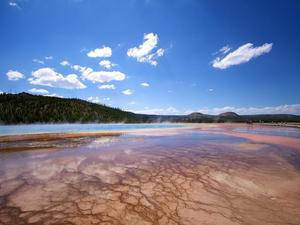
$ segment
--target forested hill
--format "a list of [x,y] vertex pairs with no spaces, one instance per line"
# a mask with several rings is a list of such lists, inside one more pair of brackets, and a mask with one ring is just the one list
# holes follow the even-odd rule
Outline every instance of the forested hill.
[[84,123],[91,122],[100,122],[104,123],[115,122],[139,122],[134,113],[122,111],[120,109],[108,107],[104,105],[96,104],[78,99],[70,99],[33,95],[26,93],[21,93],[19,94],[0,94],[0,123],[5,124],[32,123],[69,123],[80,122]]
[[233,112],[228,112],[217,115],[209,115],[196,112],[188,115],[150,115],[136,114],[118,109],[99,104],[92,103],[79,99],[72,99],[32,95],[27,93],[11,94],[0,94],[0,124],[55,123],[115,123],[119,122],[130,123],[142,123],[165,122],[208,123],[215,122],[219,123],[226,122],[282,122],[300,122],[300,116],[286,114],[264,115],[239,115]]

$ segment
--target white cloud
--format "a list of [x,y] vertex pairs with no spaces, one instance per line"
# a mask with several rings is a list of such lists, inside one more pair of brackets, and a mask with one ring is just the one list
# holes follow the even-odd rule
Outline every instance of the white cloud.
[[158,64],[156,60],[159,57],[163,56],[164,52],[164,49],[161,48],[156,51],[153,52],[152,49],[153,50],[157,47],[158,39],[158,35],[153,33],[147,33],[149,34],[144,34],[144,42],[140,45],[137,47],[135,47],[128,49],[127,54],[130,57],[136,58],[138,62],[146,62],[151,64],[151,65],[155,66]]
[[41,89],[33,88],[29,90],[28,91],[32,93],[43,94],[49,94],[49,91],[45,89]]
[[78,65],[70,65],[72,64],[68,65],[71,66],[69,67],[77,71],[78,71],[83,74],[83,73],[86,74],[93,71],[93,69],[91,68]]
[[9,70],[6,74],[8,78],[8,80],[10,80],[14,81],[18,80],[25,77],[24,76],[22,73],[21,73],[17,71]]
[[98,88],[101,89],[115,89],[115,85],[113,84],[108,84],[106,85],[99,85]]
[[101,60],[99,63],[99,65],[107,69],[111,69],[113,67],[117,65],[115,64],[114,64],[108,60]]
[[63,61],[62,62],[61,60],[60,65],[65,66],[71,66],[71,64],[66,60]]
[[210,92],[214,91],[215,90],[211,88],[207,90],[209,91]]
[[61,95],[55,94],[57,93],[52,93],[50,94],[48,90],[44,89],[41,89],[33,88],[27,91],[35,94],[38,94],[49,97],[56,97],[63,98],[63,96]]
[[158,36],[156,34],[150,33],[148,34],[144,34],[144,40],[143,44],[139,45],[139,47],[135,47],[128,49],[127,54],[127,55],[131,57],[135,57],[137,58],[142,57],[149,54],[154,48],[156,48],[158,40]]
[[98,82],[102,83],[107,82],[114,81],[112,80],[120,81],[124,80],[126,77],[127,76],[123,73],[119,71],[95,71],[91,68],[78,65],[73,65],[69,62],[68,61],[64,61],[60,63],[62,64],[60,65],[68,66],[73,69],[80,72],[82,76],[80,77],[84,80],[89,80],[93,82],[93,83]]
[[134,113],[143,114],[148,114],[165,115],[170,115],[177,114],[180,112],[177,109],[171,106],[170,107],[164,108],[148,108],[146,107],[145,109],[141,110],[133,110]]
[[114,81],[112,80],[120,81],[125,79],[127,77],[122,72],[116,71],[93,71],[93,69],[89,68],[87,68],[82,71],[82,79],[86,79],[92,81],[93,83],[98,82],[102,83],[107,82]]
[[[91,96],[88,98],[87,97],[87,101],[94,103],[101,103],[101,99],[102,98]],[[106,97],[102,99],[102,101],[108,101],[111,99],[108,97]]]
[[19,5],[15,2],[9,2],[9,4],[8,2],[9,6],[19,8],[20,9]]
[[227,45],[225,46],[220,49],[219,49],[218,53],[226,54],[227,53],[232,49]]
[[0,95],[4,93],[5,92],[0,91]]
[[149,83],[145,82],[144,82],[140,84],[141,86],[148,87],[150,86]]
[[257,47],[253,47],[253,43],[248,43],[241,46],[237,49],[235,51],[231,52],[222,58],[218,57],[214,59],[212,63],[213,67],[221,69],[225,69],[231,66],[241,64],[247,62],[253,58],[257,57],[263,54],[270,52],[272,48],[273,44],[274,43],[266,43],[261,46]]
[[48,60],[53,60],[53,56],[46,56],[45,59]]
[[121,92],[125,95],[132,95],[133,93],[134,92],[130,89],[127,89]]
[[33,59],[33,62],[41,64],[44,64],[44,61],[42,60],[37,59]]
[[[241,115],[260,114],[300,114],[300,104],[293,104],[289,105],[270,106],[264,107],[234,107],[230,106],[211,108],[203,108],[196,111],[206,114],[210,114],[217,115],[224,112],[228,112],[231,111]],[[191,112],[193,111],[188,111]]]
[[61,95],[59,95],[55,93],[51,93],[53,94],[46,94],[43,96],[52,97],[65,98]]
[[100,103],[100,98],[98,97],[94,97],[92,96],[88,98],[87,101],[94,103]]
[[90,57],[94,58],[99,57],[110,57],[112,55],[112,51],[110,47],[103,46],[103,48],[97,48],[87,53],[87,56]]
[[50,68],[41,68],[31,73],[33,77],[28,79],[29,80],[31,84],[48,86],[69,89],[81,89],[86,88],[86,86],[78,80],[78,76],[75,74],[70,74],[65,76],[57,72]]

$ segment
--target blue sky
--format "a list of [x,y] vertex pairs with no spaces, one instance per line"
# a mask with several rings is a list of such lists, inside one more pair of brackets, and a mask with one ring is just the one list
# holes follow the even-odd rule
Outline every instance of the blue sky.
[[240,114],[261,113],[287,113],[300,114],[300,1],[241,1],[161,0],[48,0],[13,0],[9,1],[3,0],[0,3],[0,92],[18,92],[24,91],[38,94],[80,98],[136,112],[162,114],[182,114],[198,111],[205,113],[217,114],[226,111],[235,111]]

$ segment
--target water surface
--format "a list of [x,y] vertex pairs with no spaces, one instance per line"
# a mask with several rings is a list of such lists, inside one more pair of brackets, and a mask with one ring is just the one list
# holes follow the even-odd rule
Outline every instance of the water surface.
[[168,128],[182,127],[183,126],[178,124],[162,123],[152,123],[150,124],[42,124],[20,125],[0,125],[0,135],[12,135],[19,134],[42,133],[49,133],[70,132],[88,132],[111,131],[132,130],[137,129]]
[[[122,225],[136,224],[143,225],[197,225],[201,224],[214,225],[230,225],[253,224],[267,225],[274,224],[300,224],[300,146],[293,148],[261,140],[258,142],[245,136],[248,127],[242,125],[228,136],[226,125],[215,125],[219,128],[217,133],[202,126],[201,129],[177,129],[170,131],[166,129],[135,132],[112,137],[84,137],[65,140],[58,139],[55,143],[44,140],[48,145],[47,149],[42,149],[34,140],[16,143],[21,149],[25,144],[27,151],[0,152],[0,224],[8,225],[12,224],[79,225],[85,224]],[[273,136],[278,139],[287,138],[286,134]],[[241,129],[243,137],[233,136]],[[289,138],[297,142],[300,138],[290,137]],[[267,134],[257,134],[267,138]],[[276,128],[269,128],[278,133]],[[35,146],[31,150],[28,146]],[[254,130],[261,129],[257,126]]]

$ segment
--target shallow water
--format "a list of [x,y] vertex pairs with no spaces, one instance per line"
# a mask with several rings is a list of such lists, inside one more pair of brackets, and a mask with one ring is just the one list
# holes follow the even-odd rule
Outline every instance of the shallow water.
[[85,132],[114,131],[127,130],[153,128],[169,128],[182,127],[182,125],[177,124],[161,123],[153,124],[48,124],[14,125],[0,125],[0,135],[13,135],[18,134],[41,133],[49,133],[70,132]]
[[244,128],[240,128],[232,129],[233,131],[247,133],[260,134],[264,135],[283,136],[291,137],[300,138],[300,135],[299,128],[281,127],[273,128],[275,127],[262,127],[258,128],[249,126],[250,127]]
[[[223,133],[228,128],[220,126],[217,133],[211,132],[211,129],[182,129],[175,132],[156,131],[139,132],[122,135],[118,137],[90,137],[86,139],[80,139],[70,145],[57,145],[53,148],[0,153],[0,224],[180,224],[284,224],[300,224],[300,151],[297,146],[293,148],[266,142],[259,142]],[[242,130],[247,128],[241,125]]]

